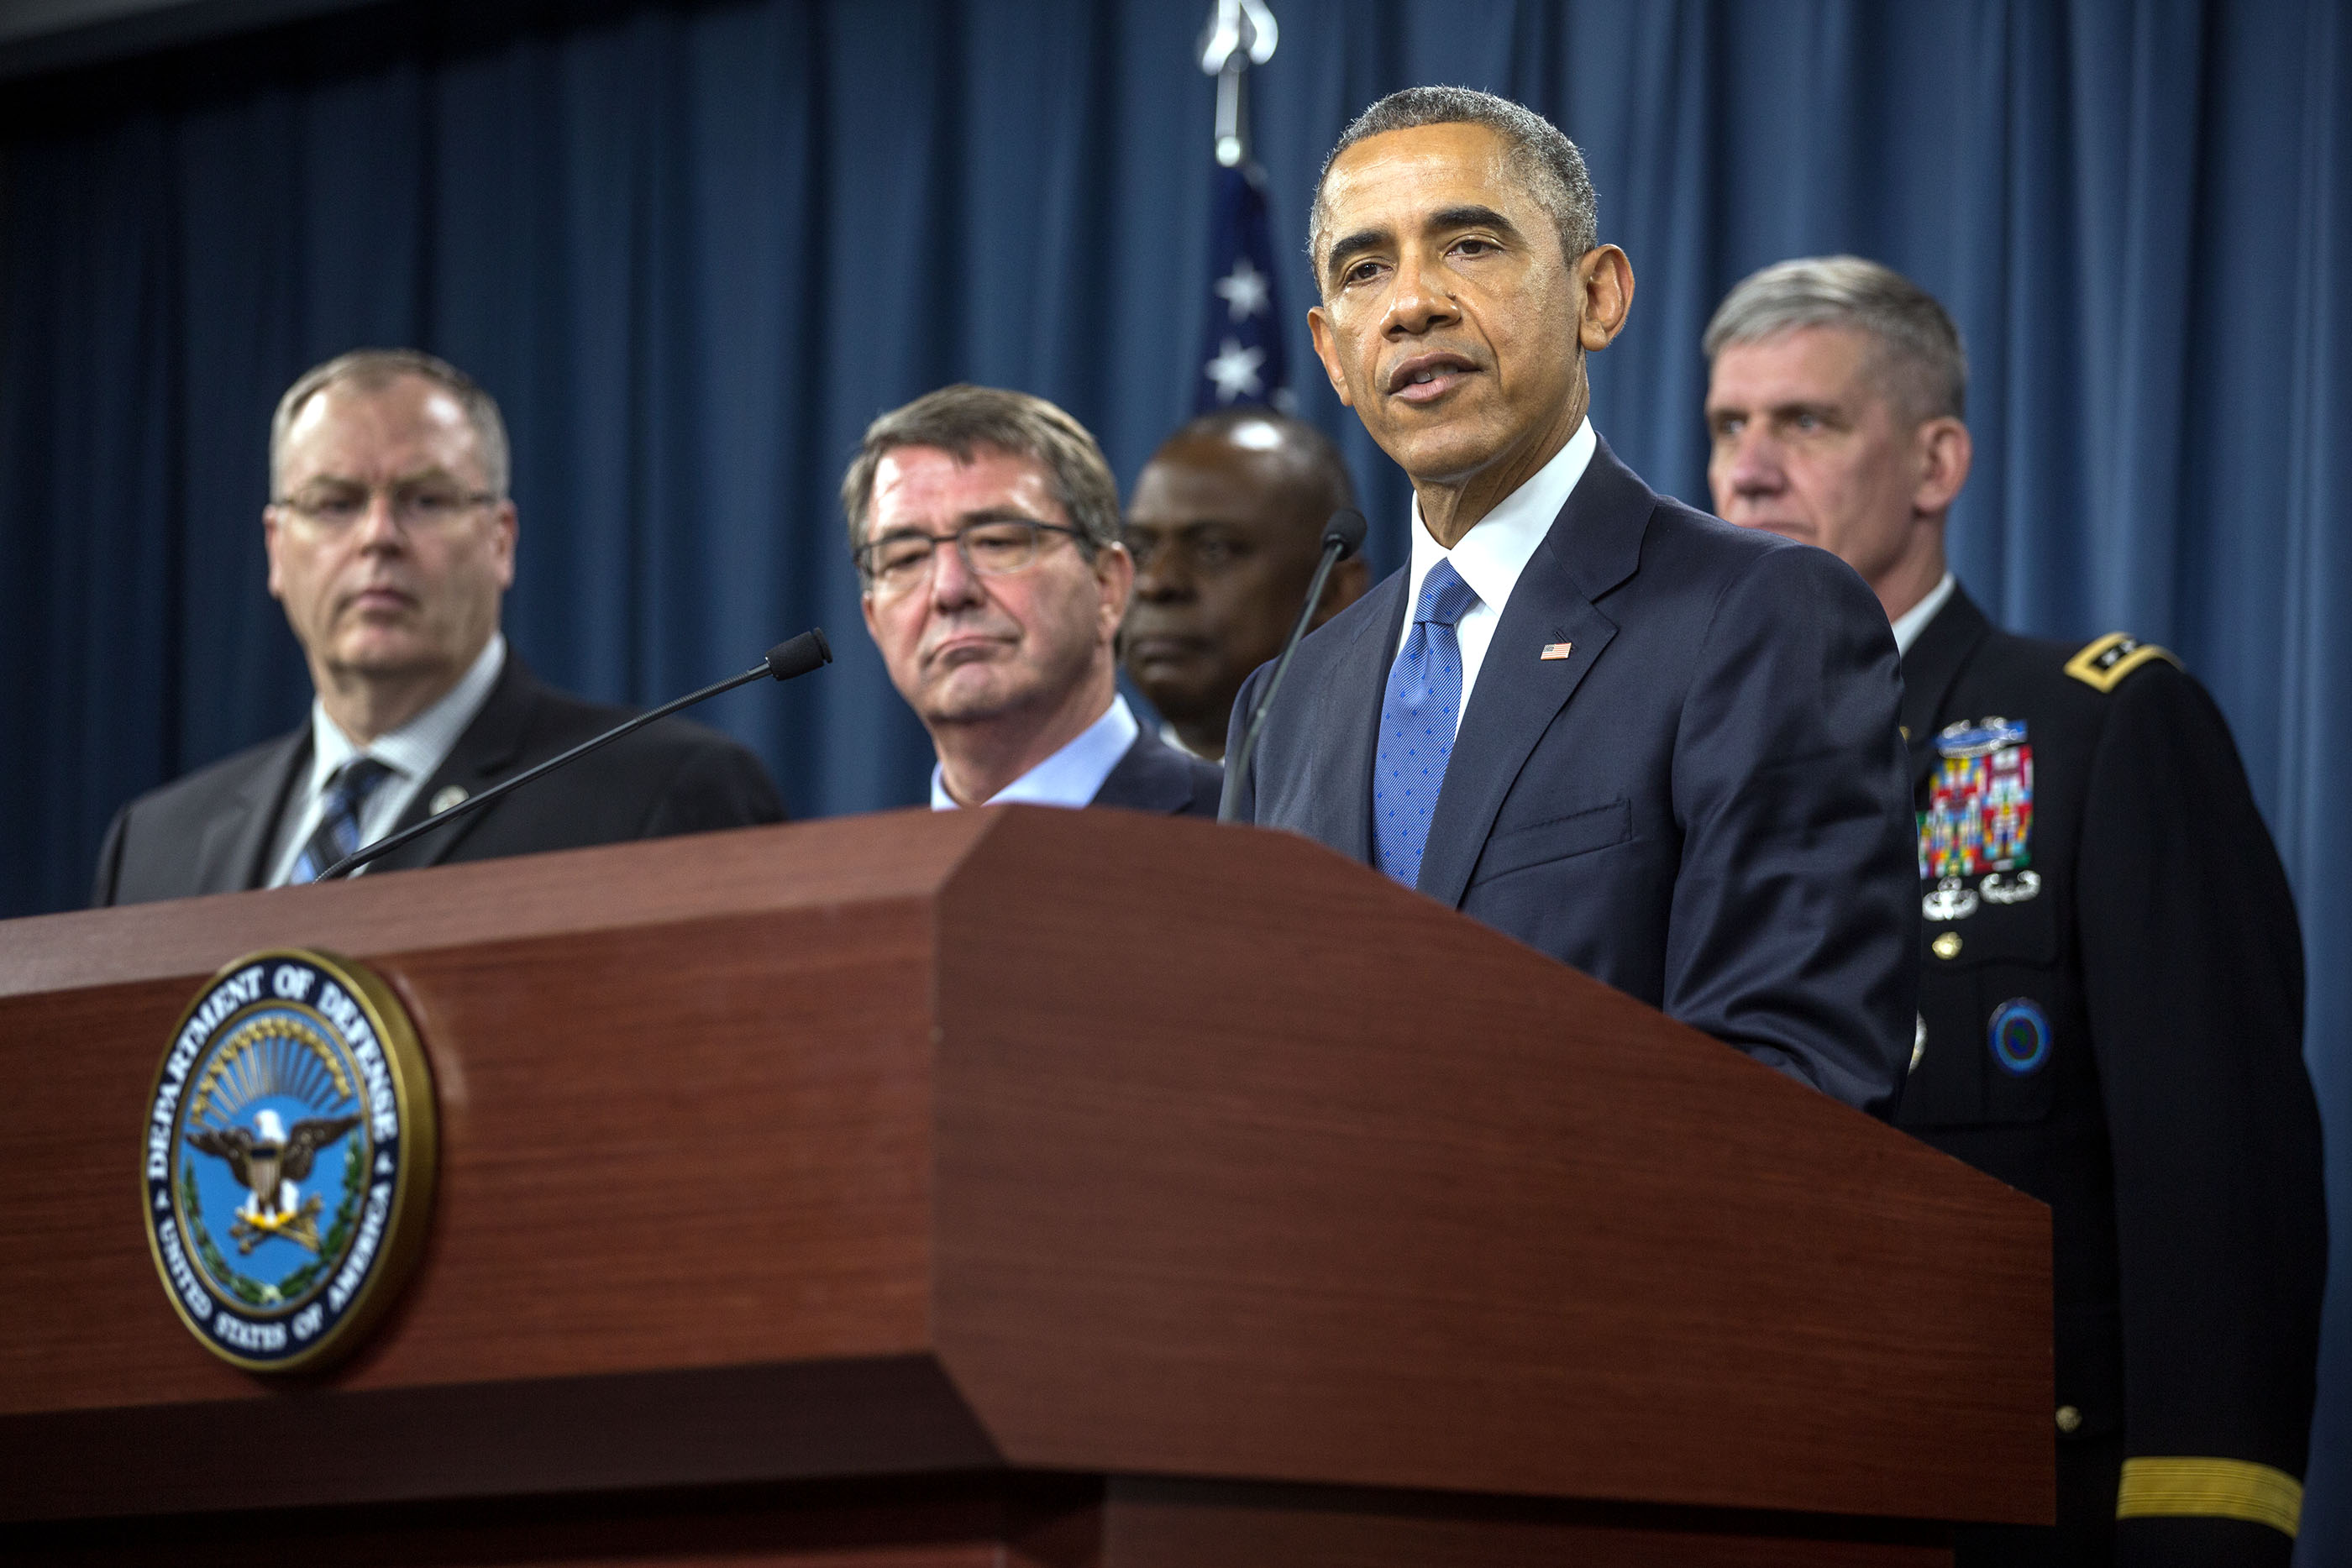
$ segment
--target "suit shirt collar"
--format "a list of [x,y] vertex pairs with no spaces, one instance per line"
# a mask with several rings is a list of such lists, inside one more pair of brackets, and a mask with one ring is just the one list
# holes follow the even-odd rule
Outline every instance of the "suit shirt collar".
[[446,694],[399,727],[379,737],[363,747],[355,746],[327,714],[322,702],[314,697],[312,715],[312,759],[309,789],[314,796],[343,764],[363,753],[383,763],[404,779],[419,783],[436,772],[487,700],[505,663],[506,645],[502,633],[495,631],[467,672]]
[[1891,629],[1900,654],[1906,654],[1927,627],[1950,599],[1957,587],[1955,576],[1948,570],[1928,594],[1916,604],[1894,620]]
[[[1140,733],[1140,727],[1122,695],[1116,695],[1104,714],[1078,736],[983,803],[1026,803],[1074,807],[1088,805]],[[930,801],[933,810],[955,810],[959,805],[945,789],[943,767],[936,761],[930,781]]]
[[319,821],[321,793],[336,771],[362,753],[386,765],[393,772],[371,797],[361,817],[360,841],[363,845],[389,833],[425,783],[441,767],[488,699],[506,664],[507,647],[502,633],[496,631],[452,690],[402,726],[362,747],[355,745],[326,713],[322,702],[314,696],[310,730],[310,762],[305,788],[289,800],[277,838],[268,885],[281,885],[291,874],[295,860]]
[[[1528,563],[1543,542],[1591,462],[1599,442],[1588,415],[1557,455],[1472,528],[1450,551],[1438,545],[1427,529],[1415,498],[1412,507],[1411,569],[1405,597],[1408,616],[1418,602],[1424,580],[1439,560],[1447,559],[1479,598],[1481,606],[1499,617]],[[1410,629],[1409,623],[1399,631],[1398,645]]]
[[1937,756],[1933,744],[1937,719],[1971,659],[1991,633],[1991,623],[1957,582],[1946,601],[1901,656],[1902,693],[1899,712],[1905,738],[1909,748],[1915,788],[1932,768]]
[[1204,757],[1188,745],[1171,723],[1162,720],[1158,730],[1158,737],[1163,744],[1185,756],[1192,757],[1201,760],[1215,762],[1219,759]]

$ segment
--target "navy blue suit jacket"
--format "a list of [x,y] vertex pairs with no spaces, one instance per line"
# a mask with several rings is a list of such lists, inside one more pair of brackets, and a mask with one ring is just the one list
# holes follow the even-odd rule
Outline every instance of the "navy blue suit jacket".
[[[1419,873],[1421,891],[1849,1103],[1885,1115],[1900,1084],[1915,1029],[1918,899],[1914,824],[1897,712],[1901,691],[1896,649],[1880,603],[1850,568],[1827,552],[1733,527],[1653,493],[1602,444],[1512,591],[1463,716]],[[1406,574],[1398,572],[1303,643],[1240,787],[1243,820],[1296,831],[1370,864],[1372,769],[1385,681],[1404,622]],[[1235,702],[1236,717],[1249,711],[1268,671],[1261,667]]]
[[1147,730],[1139,734],[1089,802],[1092,807],[1112,807],[1165,814],[1214,818],[1218,810],[1223,783],[1223,768],[1172,747]]

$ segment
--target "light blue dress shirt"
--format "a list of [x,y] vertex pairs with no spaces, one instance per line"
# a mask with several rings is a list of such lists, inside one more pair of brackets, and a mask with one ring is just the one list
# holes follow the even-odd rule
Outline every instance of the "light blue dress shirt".
[[[985,804],[1029,803],[1076,808],[1087,806],[1141,732],[1123,696],[1116,696],[1104,715],[1067,744],[991,798]],[[957,810],[958,804],[944,787],[943,766],[935,763],[929,786],[933,810]]]

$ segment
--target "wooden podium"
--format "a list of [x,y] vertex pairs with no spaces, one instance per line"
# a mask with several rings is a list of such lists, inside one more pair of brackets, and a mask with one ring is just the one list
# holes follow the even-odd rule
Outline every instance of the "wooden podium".
[[[1300,839],[1139,815],[1019,809],[883,814],[0,925],[0,1531],[69,1562],[572,1563],[1129,1565],[1935,1563],[1952,1521],[2047,1521],[2053,1502],[2048,1219],[2042,1206],[1564,967]],[[353,1358],[317,1379],[262,1381],[211,1358],[174,1317],[141,1230],[142,1105],[176,1016],[220,964],[269,946],[326,947],[369,964],[402,995],[432,1058],[442,1118],[439,1191],[426,1254],[396,1308]]]

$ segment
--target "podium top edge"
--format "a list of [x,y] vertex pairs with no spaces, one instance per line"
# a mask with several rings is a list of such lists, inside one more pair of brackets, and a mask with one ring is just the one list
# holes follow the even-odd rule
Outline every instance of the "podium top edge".
[[931,896],[1011,807],[942,813],[912,809],[362,875],[341,883],[268,889],[0,921],[0,998],[207,974],[243,953],[275,946],[326,947],[356,956],[686,921]]

